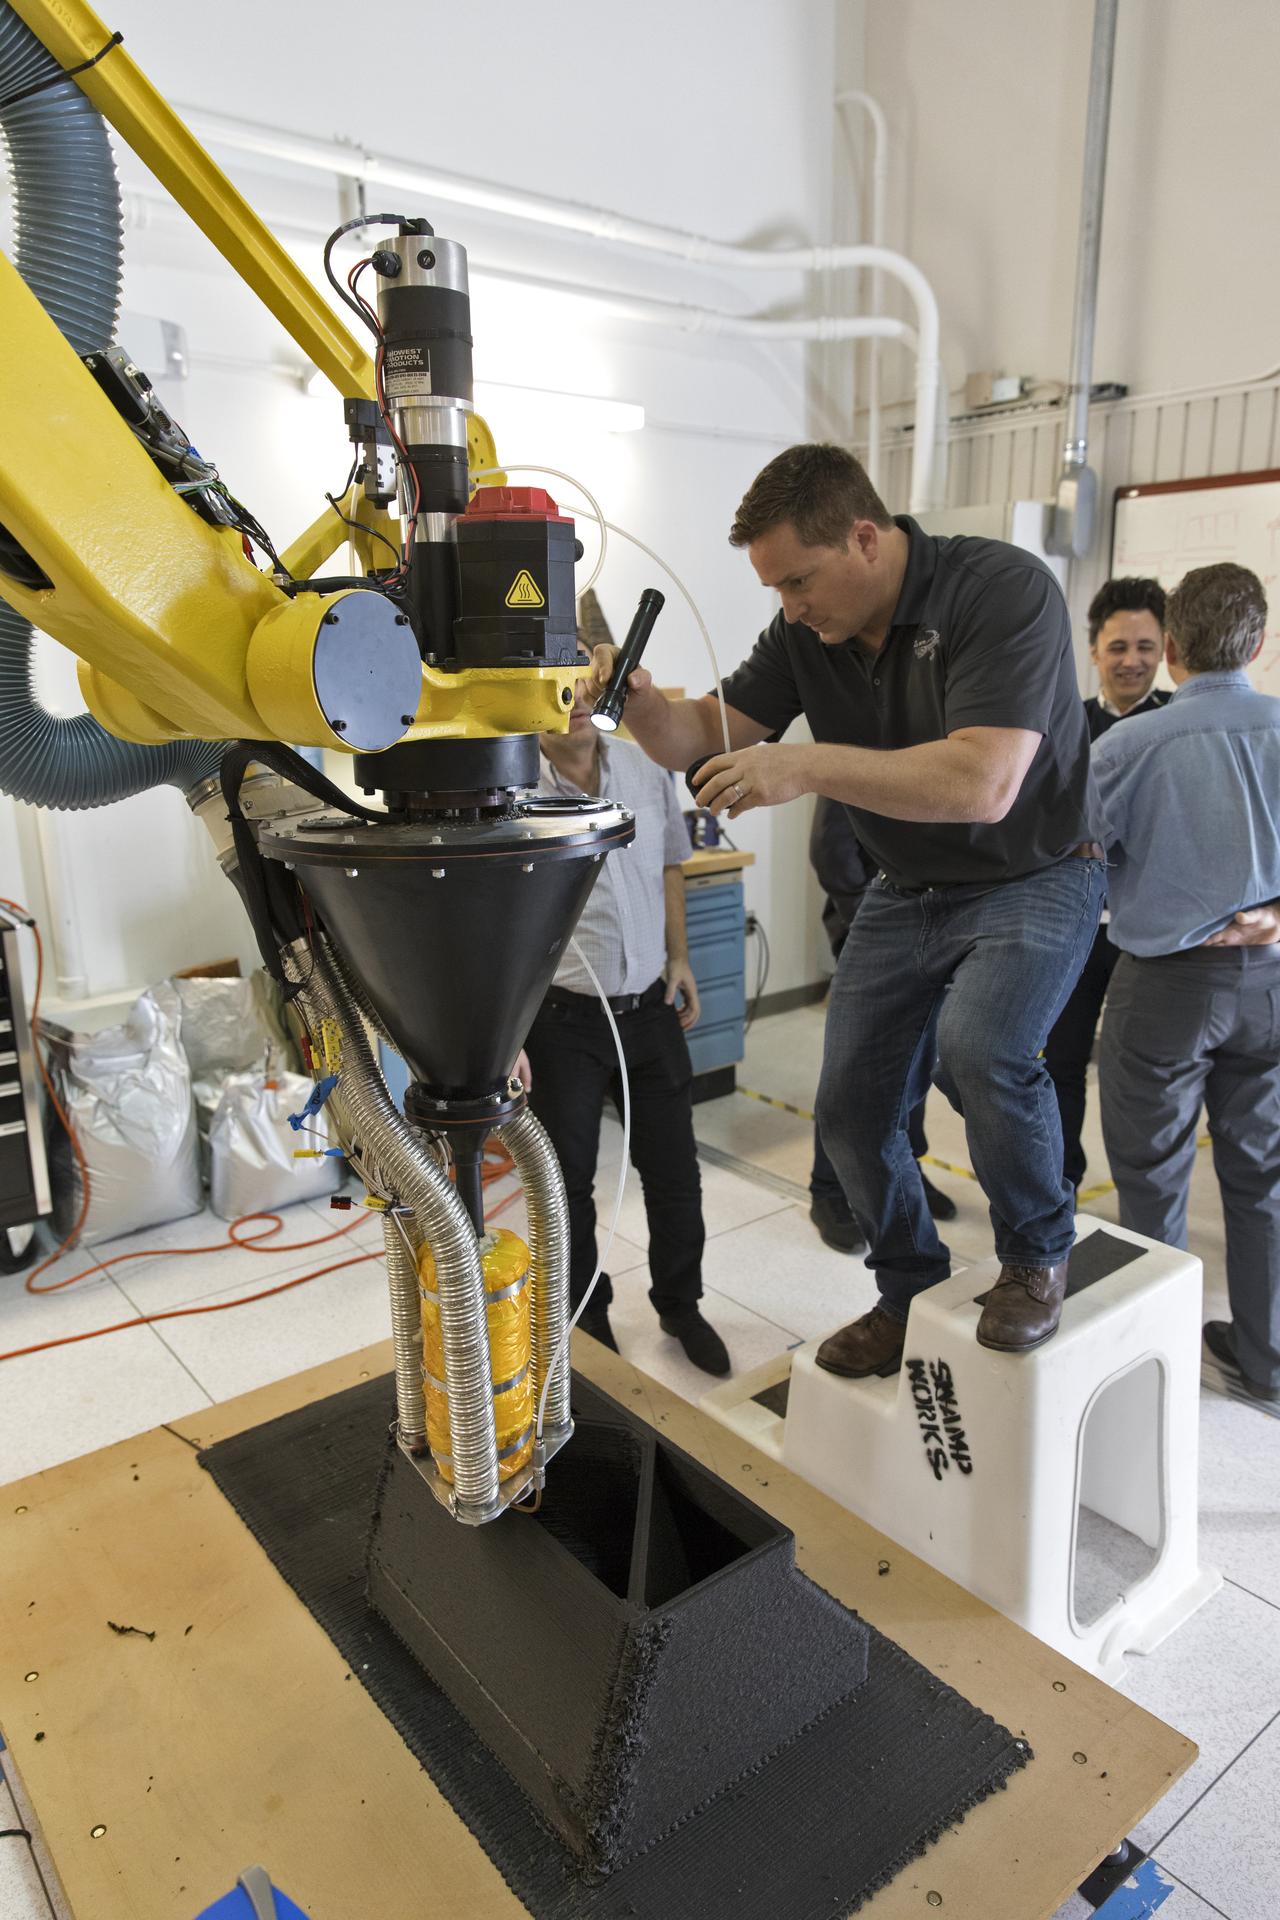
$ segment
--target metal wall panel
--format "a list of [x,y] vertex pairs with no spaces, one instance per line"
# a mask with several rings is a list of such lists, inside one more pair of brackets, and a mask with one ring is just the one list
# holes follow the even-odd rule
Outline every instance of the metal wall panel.
[[[1122,486],[1280,467],[1280,378],[1242,387],[1170,397],[1138,397],[1095,407],[1090,414],[1090,463],[1099,474],[1102,512],[1095,553],[1071,566],[1068,599],[1076,632],[1083,637],[1087,605],[1109,570],[1112,502]],[[951,432],[945,503],[948,508],[1003,505],[1012,500],[1052,497],[1061,459],[1063,424],[1061,407],[1027,408],[1005,416],[958,423]],[[910,489],[912,434],[901,430],[884,435],[881,488],[892,511],[905,511]]]

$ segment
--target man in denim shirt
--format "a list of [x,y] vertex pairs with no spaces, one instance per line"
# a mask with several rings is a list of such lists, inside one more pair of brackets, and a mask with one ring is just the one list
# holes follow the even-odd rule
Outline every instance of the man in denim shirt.
[[1124,1225],[1170,1245],[1186,1246],[1188,1196],[1201,1105],[1206,1106],[1225,1218],[1227,1280],[1232,1319],[1206,1324],[1205,1344],[1251,1395],[1280,1409],[1280,944],[1275,944],[1275,912],[1260,911],[1280,897],[1280,699],[1254,691],[1245,670],[1264,642],[1266,603],[1258,577],[1242,567],[1219,563],[1187,574],[1166,604],[1166,662],[1178,689],[1167,706],[1107,732],[1093,747],[1094,772],[1108,822],[1110,939],[1120,951],[1104,1018],[1100,1064],[1101,1122]]

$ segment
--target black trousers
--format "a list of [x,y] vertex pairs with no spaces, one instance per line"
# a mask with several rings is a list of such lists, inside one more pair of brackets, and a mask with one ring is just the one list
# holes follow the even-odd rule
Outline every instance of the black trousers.
[[[702,1296],[701,1261],[704,1243],[700,1177],[692,1119],[690,1056],[675,1008],[660,1001],[616,1017],[626,1061],[631,1100],[630,1159],[640,1178],[649,1230],[650,1301],[659,1313],[680,1313]],[[565,1177],[571,1228],[570,1299],[575,1310],[590,1283],[597,1259],[594,1189],[601,1115],[607,1097],[621,1109],[621,1085],[615,1048],[605,1016],[595,996],[574,995],[572,1006],[549,998],[543,1005],[525,1042],[532,1073],[531,1107],[548,1132]],[[613,1296],[609,1277],[602,1273],[591,1307],[606,1306]]]
[[1064,1150],[1063,1175],[1074,1188],[1081,1186],[1087,1164],[1081,1138],[1086,1106],[1086,1076],[1106,993],[1120,951],[1109,942],[1106,925],[1100,927],[1078,980],[1046,1042],[1044,1052],[1045,1063],[1054,1084],[1060,1116]]

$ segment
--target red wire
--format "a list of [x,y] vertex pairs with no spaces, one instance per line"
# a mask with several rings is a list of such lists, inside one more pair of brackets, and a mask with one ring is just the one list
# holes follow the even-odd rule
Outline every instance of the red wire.
[[354,265],[347,276],[348,289],[369,318],[375,331],[378,343],[375,358],[375,391],[381,417],[395,446],[402,458],[405,470],[412,475],[414,490],[413,507],[408,517],[405,540],[398,572],[389,579],[387,584],[397,584],[405,575],[409,567],[413,537],[421,507],[421,482],[407,449],[394,424],[386,398],[384,374],[385,338],[376,309],[359,292],[357,282],[362,271],[371,264],[371,257],[366,257]]
[[[232,1300],[159,1311],[75,1334],[64,1335],[0,1353],[0,1363],[169,1319],[225,1311],[266,1299],[333,1272],[386,1256],[380,1247]],[[139,1249],[115,1256],[111,1264],[128,1259],[220,1252],[230,1244],[261,1252],[286,1252],[323,1244],[351,1232],[372,1217],[366,1213],[332,1233],[299,1242],[262,1245],[284,1225],[280,1215],[266,1213],[243,1216],[229,1224],[227,1241],[210,1247],[179,1249]],[[515,1169],[509,1153],[496,1142],[485,1152],[488,1163],[481,1176],[485,1185],[496,1184]],[[236,1228],[256,1219],[274,1222],[267,1232],[249,1237],[237,1236]],[[94,1272],[110,1271],[100,1263],[50,1287],[35,1289],[39,1294],[55,1291]],[[489,1211],[488,1218],[495,1218],[521,1196],[518,1187]]]
[[[225,1240],[208,1246],[181,1248],[144,1248],[121,1252],[47,1286],[34,1285],[39,1275],[53,1265],[80,1233],[89,1209],[90,1173],[77,1136],[47,1070],[36,1027],[43,980],[43,944],[37,924],[26,906],[0,895],[0,903],[25,920],[36,942],[37,978],[31,1016],[34,1051],[44,1087],[70,1141],[80,1171],[82,1194],[77,1220],[61,1244],[26,1277],[26,1290],[35,1295],[51,1294],[130,1259],[166,1257],[180,1258],[222,1252],[233,1246],[256,1252],[280,1254],[327,1244],[354,1231],[372,1216],[363,1212],[346,1225],[325,1234],[294,1242],[274,1241],[285,1224],[279,1213],[261,1212],[238,1217],[229,1224]],[[168,1319],[229,1310],[265,1299],[327,1274],[385,1256],[383,1249],[374,1249],[233,1300],[167,1310],[75,1334],[64,1335],[0,1354],[1,1362]],[[513,1159],[503,1145],[493,1141],[486,1148],[482,1180],[485,1185],[497,1184],[515,1169]],[[519,1198],[519,1187],[489,1211],[494,1218]],[[258,1220],[268,1223],[263,1231],[249,1235],[237,1231]]]
[[384,1250],[380,1248],[287,1280],[274,1286],[234,1300],[165,1310],[152,1314],[146,1314],[112,1325],[35,1343],[0,1354],[0,1362],[174,1318],[228,1310],[273,1296],[334,1271],[384,1257]]

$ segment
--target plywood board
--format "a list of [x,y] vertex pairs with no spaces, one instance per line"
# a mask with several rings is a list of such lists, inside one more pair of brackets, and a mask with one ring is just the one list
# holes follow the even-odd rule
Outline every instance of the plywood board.
[[[211,1902],[248,1863],[262,1862],[315,1920],[507,1920],[526,1912],[201,1468],[194,1449],[389,1368],[389,1342],[9,1486],[0,1495],[0,1725],[33,1802],[77,1920],[174,1920]],[[941,1912],[969,1920],[1031,1920],[1050,1914],[1194,1759],[1194,1745],[1057,1654],[598,1344],[576,1335],[574,1358],[581,1371],[793,1528],[803,1569],[1035,1748],[1036,1760],[876,1897],[867,1910],[877,1920],[918,1920],[930,1891],[941,1895]],[[113,1633],[107,1621],[155,1632],[155,1639]]]

